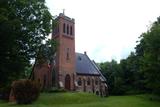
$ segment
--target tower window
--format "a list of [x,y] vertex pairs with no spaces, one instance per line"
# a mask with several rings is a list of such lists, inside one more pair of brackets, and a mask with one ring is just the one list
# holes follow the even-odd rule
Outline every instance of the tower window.
[[64,22],[63,27],[63,33],[66,33],[66,26]]
[[53,35],[57,35],[55,34],[59,33],[59,26],[56,26],[53,31]]
[[69,57],[69,48],[67,48],[66,59],[67,60],[71,59]]
[[67,25],[67,36],[69,33],[69,25]]
[[70,35],[72,35],[72,26],[70,26]]

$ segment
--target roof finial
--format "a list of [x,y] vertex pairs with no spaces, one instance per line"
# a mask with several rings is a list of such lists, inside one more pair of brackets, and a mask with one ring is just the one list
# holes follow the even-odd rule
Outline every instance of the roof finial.
[[65,15],[65,9],[63,9],[63,15]]

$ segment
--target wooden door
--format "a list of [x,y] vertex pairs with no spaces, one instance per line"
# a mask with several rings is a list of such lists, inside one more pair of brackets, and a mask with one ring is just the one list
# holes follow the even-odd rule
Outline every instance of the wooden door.
[[71,79],[69,74],[67,74],[65,78],[65,88],[66,90],[70,90],[71,88]]

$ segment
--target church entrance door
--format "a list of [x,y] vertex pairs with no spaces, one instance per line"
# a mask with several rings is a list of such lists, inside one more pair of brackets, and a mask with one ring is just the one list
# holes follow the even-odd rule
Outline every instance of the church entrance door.
[[70,87],[71,83],[71,79],[69,74],[67,74],[65,78],[65,89],[70,90],[71,86]]

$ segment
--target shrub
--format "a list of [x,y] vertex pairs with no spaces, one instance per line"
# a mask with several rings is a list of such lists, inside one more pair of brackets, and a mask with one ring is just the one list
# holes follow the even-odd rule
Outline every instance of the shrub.
[[37,97],[38,99],[40,93],[40,89],[39,84],[34,81],[28,80],[20,80],[13,82],[12,86],[14,97],[15,95],[15,100],[16,100],[18,104],[29,104],[36,100],[37,100]]
[[7,100],[8,101],[9,99],[10,89],[12,87],[8,86],[4,86],[6,87],[1,87],[0,90],[0,99],[5,100]]

